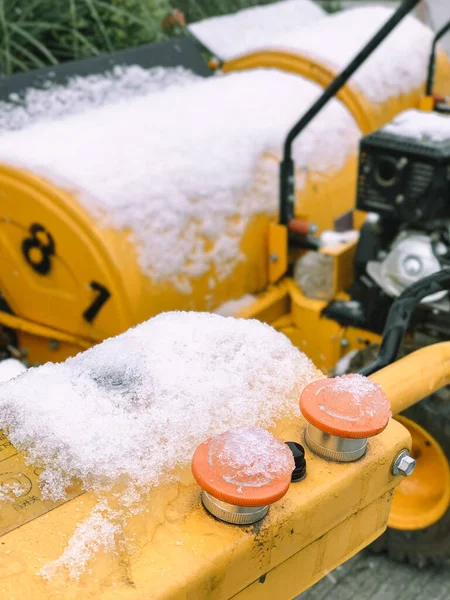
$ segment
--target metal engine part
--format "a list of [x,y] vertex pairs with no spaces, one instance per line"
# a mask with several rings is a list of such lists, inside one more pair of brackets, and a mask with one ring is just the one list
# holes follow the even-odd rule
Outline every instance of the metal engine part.
[[[406,287],[424,277],[441,270],[442,266],[434,251],[432,241],[429,235],[419,231],[407,230],[402,232],[395,238],[389,251],[380,261],[368,261],[366,271],[382,290],[391,297],[398,297]],[[425,304],[433,304],[440,303],[440,310],[449,310],[450,306],[444,300],[449,294],[445,291],[428,296],[421,301]]]

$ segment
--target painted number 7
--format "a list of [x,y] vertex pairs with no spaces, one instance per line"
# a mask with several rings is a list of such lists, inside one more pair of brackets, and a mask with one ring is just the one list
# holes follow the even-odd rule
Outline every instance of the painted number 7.
[[111,295],[108,289],[104,286],[96,281],[93,281],[89,284],[92,290],[97,293],[96,297],[86,310],[84,311],[82,315],[85,321],[92,323],[97,316],[100,310],[110,297]]

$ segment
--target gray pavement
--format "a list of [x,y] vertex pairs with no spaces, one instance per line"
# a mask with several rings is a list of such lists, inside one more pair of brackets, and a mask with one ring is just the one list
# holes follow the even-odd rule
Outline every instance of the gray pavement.
[[395,563],[384,556],[374,555],[367,552],[362,552],[343,565],[339,567],[311,588],[296,598],[298,600],[450,600],[450,566],[419,569],[413,566]]

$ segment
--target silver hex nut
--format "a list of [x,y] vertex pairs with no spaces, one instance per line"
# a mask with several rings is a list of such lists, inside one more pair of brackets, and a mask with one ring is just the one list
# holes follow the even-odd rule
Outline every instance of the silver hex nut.
[[412,457],[407,449],[404,449],[398,454],[394,460],[392,467],[392,475],[397,476],[407,476],[411,475],[415,468],[416,464],[416,460]]

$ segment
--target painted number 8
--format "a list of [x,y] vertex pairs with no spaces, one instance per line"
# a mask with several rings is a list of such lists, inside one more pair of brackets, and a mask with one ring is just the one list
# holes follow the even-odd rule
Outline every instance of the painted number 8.
[[52,269],[51,258],[55,253],[55,244],[52,236],[42,225],[35,223],[30,226],[29,231],[31,235],[22,242],[22,252],[26,261],[34,271],[41,275],[47,275]]

